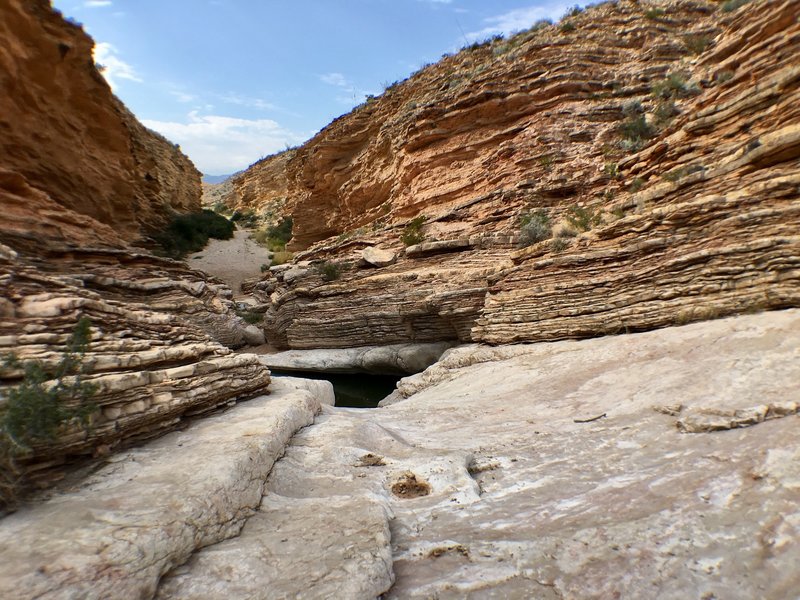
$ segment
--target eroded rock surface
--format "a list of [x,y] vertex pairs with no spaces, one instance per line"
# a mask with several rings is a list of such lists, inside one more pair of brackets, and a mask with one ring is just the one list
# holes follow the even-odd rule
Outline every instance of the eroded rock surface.
[[261,362],[271,369],[286,371],[308,371],[338,373],[412,374],[420,372],[436,362],[451,345],[447,343],[432,343],[428,344],[405,344],[355,348],[304,350],[296,350],[260,355]]
[[[284,380],[275,392],[238,405],[224,413],[197,421],[184,431],[175,432],[145,446],[114,456],[107,465],[71,490],[61,492],[42,504],[26,508],[0,521],[0,545],[3,549],[3,559],[0,563],[0,595],[4,598],[73,598],[106,600],[153,597],[159,579],[172,568],[185,562],[195,550],[235,536],[260,505],[266,476],[294,433],[312,422],[321,405],[311,392]],[[214,597],[211,587],[203,597]]]
[[[0,168],[15,172],[51,198],[60,213],[57,220],[75,220],[69,213],[87,216],[113,229],[121,239],[134,240],[142,237],[143,232],[163,226],[171,213],[199,210],[201,190],[200,173],[178,147],[142,125],[115,96],[95,66],[92,56],[93,41],[80,27],[66,21],[44,0],[11,0],[0,4],[0,86],[4,91],[0,98]],[[52,207],[46,204],[32,205],[29,199],[26,229],[30,232],[40,226],[39,216],[52,216]],[[83,241],[95,243],[92,227],[83,227]]]
[[[581,341],[492,348],[481,346],[452,349],[437,366],[406,380],[400,390],[409,397],[377,411],[326,409],[315,425],[299,434],[269,477],[267,497],[291,510],[292,503],[333,501],[342,495],[368,496],[390,507],[394,582],[387,598],[462,598],[466,597],[541,598],[788,598],[800,585],[795,565],[799,561],[800,513],[797,504],[800,439],[797,435],[798,418],[790,409],[775,418],[719,431],[683,434],[678,424],[687,413],[731,411],[796,402],[796,382],[800,374],[800,311],[793,310],[726,319],[647,333]],[[280,556],[287,570],[325,556],[326,544],[308,544],[301,556]],[[396,495],[391,489],[410,478],[430,486],[430,494]]]

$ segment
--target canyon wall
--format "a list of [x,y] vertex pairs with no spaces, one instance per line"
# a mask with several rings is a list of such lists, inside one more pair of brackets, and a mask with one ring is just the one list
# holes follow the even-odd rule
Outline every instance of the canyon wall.
[[200,173],[178,147],[141,125],[114,95],[95,65],[92,56],[93,41],[80,26],[67,22],[44,0],[25,1],[11,0],[0,5],[0,86],[5,91],[0,96],[0,154],[3,168],[18,173],[64,208],[110,226],[125,240],[137,240],[143,231],[161,228],[173,211],[184,212],[200,209]]
[[[573,12],[556,25],[540,24],[515,36],[469,47],[393,86],[324,129],[287,161],[288,202],[294,204],[293,248],[302,250],[292,268],[277,268],[257,286],[266,311],[268,338],[279,346],[302,348],[449,340],[501,343],[584,337],[639,330],[798,304],[800,137],[797,0],[772,1],[746,5],[729,13],[709,1],[672,1],[650,5],[624,1]],[[361,257],[368,246],[390,251],[398,258],[378,267]],[[405,246],[400,237],[417,229],[423,242]],[[546,222],[545,234],[529,238],[537,220]],[[276,174],[266,173],[262,188],[278,185]],[[325,273],[324,262],[336,264],[336,278]],[[244,181],[259,177],[254,170],[241,176]]]
[[[75,460],[98,457],[182,425],[186,418],[265,392],[270,373],[252,355],[233,354],[231,349],[244,345],[246,324],[235,314],[229,288],[180,262],[158,258],[130,245],[164,226],[171,214],[200,210],[200,176],[192,164],[173,144],[142,126],[114,96],[92,61],[92,41],[79,27],[67,22],[44,1],[14,1],[0,3],[0,160],[0,336],[0,388],[4,420],[0,432],[0,511],[30,488],[48,486],[68,472]],[[10,389],[26,381],[24,366],[37,363],[51,376],[67,350],[71,334],[82,317],[89,319],[91,340],[81,364],[83,380],[95,388],[87,428],[72,418],[61,424],[54,437],[37,434],[27,439],[15,439],[25,428],[8,429],[5,417],[13,413]],[[58,417],[58,409],[38,406],[45,418]],[[19,366],[7,360],[12,354],[23,363]],[[66,399],[68,409],[78,400]]]

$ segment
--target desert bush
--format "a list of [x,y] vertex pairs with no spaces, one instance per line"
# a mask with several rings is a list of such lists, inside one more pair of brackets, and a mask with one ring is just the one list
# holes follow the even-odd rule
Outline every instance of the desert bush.
[[424,215],[420,215],[409,221],[401,235],[401,240],[405,246],[410,246],[418,244],[424,241],[425,237],[422,231],[423,227],[428,218]]
[[524,212],[520,218],[520,230],[519,243],[520,247],[526,247],[546,239],[552,237],[552,228],[550,218],[546,211],[541,209],[531,212]]
[[658,99],[667,100],[679,97],[687,97],[700,93],[700,89],[696,84],[689,82],[683,74],[674,72],[668,74],[666,78],[652,85],[651,90],[652,96]]
[[341,276],[341,267],[337,263],[326,261],[316,266],[317,270],[324,280],[328,282],[338,280]]
[[653,112],[655,123],[660,126],[664,126],[671,121],[673,117],[677,116],[680,112],[674,102],[670,100],[665,100],[657,103],[657,104]]
[[732,12],[743,6],[752,0],[729,0],[720,5],[720,10],[723,12]]
[[553,239],[550,243],[551,252],[558,253],[565,251],[570,245],[570,241],[563,237],[558,237]]
[[209,238],[222,239],[230,239],[233,235],[235,227],[231,221],[211,210],[205,209],[201,212],[174,216],[165,230],[154,235],[153,238],[159,246],[161,254],[174,258],[184,258],[188,253],[200,251],[208,242]]
[[564,21],[560,26],[559,28],[562,33],[568,33],[573,31],[577,28],[576,27],[572,22],[568,21]]
[[631,152],[635,152],[641,149],[645,145],[646,141],[654,136],[655,132],[651,125],[646,122],[645,116],[640,114],[627,118],[619,127],[619,132],[623,139],[620,145],[624,150]]
[[710,44],[712,40],[709,36],[693,34],[690,34],[683,37],[684,44],[687,49],[694,54],[698,55],[704,52]]
[[252,228],[258,226],[258,216],[254,212],[249,210],[243,211],[235,210],[229,219],[244,228]]
[[722,70],[715,75],[714,80],[717,85],[721,85],[731,80],[735,75],[733,71],[729,70]]
[[665,10],[658,8],[653,8],[646,10],[644,14],[647,19],[653,20],[657,20],[661,17],[665,15]]
[[292,252],[283,250],[279,251],[274,251],[272,255],[271,262],[272,265],[279,265],[287,263],[292,260],[294,256]]
[[0,411],[0,506],[12,506],[18,501],[18,495],[23,484],[16,460],[29,456],[35,446],[54,442],[63,428],[73,423],[79,424],[86,429],[90,429],[92,416],[98,408],[91,398],[97,393],[97,385],[84,380],[87,370],[84,364],[84,357],[91,339],[90,333],[91,323],[86,316],[79,320],[67,342],[66,348],[55,367],[48,367],[37,361],[21,362],[14,354],[5,358],[5,367],[12,369],[22,369],[23,377],[20,383],[4,391]]
[[292,233],[293,221],[291,215],[281,219],[278,223],[256,231],[253,233],[252,238],[258,243],[274,252],[284,251],[287,243],[292,238]]
[[593,227],[600,224],[602,220],[600,212],[590,208],[576,205],[572,205],[567,210],[564,217],[571,226],[580,231],[588,231]]
[[629,189],[630,192],[634,193],[639,191],[644,185],[645,181],[640,177],[635,177],[631,182]]

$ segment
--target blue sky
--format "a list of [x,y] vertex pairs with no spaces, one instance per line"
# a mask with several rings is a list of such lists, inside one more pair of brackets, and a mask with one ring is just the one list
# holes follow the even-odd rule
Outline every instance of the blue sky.
[[179,144],[204,174],[225,174],[240,170],[264,156],[305,141],[332,120],[363,101],[366,94],[380,94],[385,84],[403,79],[423,65],[470,42],[523,29],[543,18],[558,19],[574,2],[552,0],[52,0],[55,7],[82,24],[97,42],[95,61],[106,66],[105,73],[114,90],[143,123]]

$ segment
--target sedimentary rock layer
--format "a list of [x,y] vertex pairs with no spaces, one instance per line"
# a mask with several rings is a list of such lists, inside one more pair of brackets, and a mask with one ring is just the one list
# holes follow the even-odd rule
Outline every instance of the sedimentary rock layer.
[[[641,330],[749,311],[799,305],[800,134],[797,0],[769,1],[728,13],[707,2],[608,3],[565,18],[559,25],[537,27],[516,36],[467,49],[427,68],[329,125],[287,162],[288,196],[294,203],[294,247],[309,247],[294,270],[276,272],[261,285],[269,341],[290,348],[337,347],[438,340],[481,341],[493,343],[571,338]],[[524,243],[523,218],[538,211],[547,215],[548,229],[542,240]],[[398,261],[377,269],[361,260],[363,249],[372,246],[396,252]],[[428,218],[417,230],[424,242],[404,249],[400,239],[415,214]],[[324,261],[338,265],[338,278],[331,278]]]
[[[92,40],[77,26],[66,21],[44,1],[13,1],[0,3],[0,171],[0,394],[6,403],[8,389],[23,382],[23,369],[5,363],[11,353],[24,363],[39,362],[50,375],[63,356],[70,335],[82,316],[90,319],[92,339],[83,362],[84,378],[97,387],[87,429],[70,420],[51,435],[38,435],[16,447],[5,427],[0,442],[0,507],[16,502],[29,487],[50,485],[67,471],[74,460],[108,455],[112,451],[161,434],[184,423],[184,419],[264,392],[270,373],[254,356],[232,354],[231,349],[244,345],[245,323],[235,315],[229,292],[223,284],[174,261],[149,256],[127,244],[162,226],[170,214],[199,209],[200,195],[199,173],[177,147],[145,128],[118,102],[92,61]],[[53,416],[40,406],[31,420]]]
[[0,86],[4,91],[0,98],[0,167],[20,174],[33,186],[46,193],[61,207],[110,226],[125,240],[141,238],[142,231],[162,226],[173,211],[183,212],[200,209],[200,174],[180,149],[159,135],[143,127],[114,95],[95,65],[92,56],[93,41],[78,25],[67,22],[44,0],[11,0],[0,5]]
[[[179,425],[185,417],[195,415],[265,391],[270,374],[254,355],[235,354],[220,342],[242,346],[244,325],[201,273],[188,271],[181,263],[120,251],[74,250],[68,255],[49,254],[37,259],[20,256],[5,247],[0,257],[0,356],[15,355],[21,362],[38,361],[50,372],[55,367],[79,318],[88,317],[92,325],[90,347],[83,360],[86,381],[98,387],[91,401],[94,406],[89,429],[73,424],[59,432],[57,440],[39,439],[31,451],[4,465],[4,482],[19,488],[52,483],[75,458],[107,455],[113,449],[156,436]],[[23,371],[2,364],[0,378],[5,386],[19,384]]]
[[[7,598],[65,598],[104,599],[153,598],[160,576],[186,561],[197,549],[237,535],[261,502],[265,479],[295,431],[312,423],[321,403],[309,392],[283,382],[272,396],[263,396],[240,405],[223,414],[195,422],[187,430],[171,434],[155,442],[115,457],[111,463],[82,483],[79,489],[57,495],[47,502],[18,512],[0,521],[0,544],[3,548],[3,560],[0,566],[0,596]],[[214,596],[210,587],[204,597]]]

